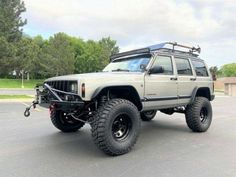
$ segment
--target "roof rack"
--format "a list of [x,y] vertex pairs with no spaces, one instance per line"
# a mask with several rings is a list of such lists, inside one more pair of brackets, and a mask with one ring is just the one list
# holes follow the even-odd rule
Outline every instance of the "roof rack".
[[196,47],[192,46],[188,46],[181,44],[180,44],[176,42],[163,42],[165,43],[161,43],[156,45],[149,46],[148,49],[149,47],[151,51],[157,50],[165,47],[165,45],[170,45],[172,46],[172,50],[175,50],[175,47],[179,47],[189,49],[189,52],[192,53],[196,52],[200,54],[201,50],[202,49],[198,46]]
[[[174,49],[176,48],[174,47],[179,47],[187,49],[189,49],[189,53],[194,54],[194,52],[197,52],[199,55],[201,51],[201,49],[198,45],[197,47],[183,45],[176,42],[166,42],[162,43],[154,45],[144,48],[133,50],[116,54],[112,55],[110,58],[111,61],[116,58],[118,58],[129,55],[135,55],[148,54],[152,51],[155,51],[161,49],[165,49],[163,48],[169,49],[164,46],[169,45],[173,46],[172,47],[171,50],[176,51],[178,51]],[[178,50],[180,52],[187,53],[184,51],[180,51]]]

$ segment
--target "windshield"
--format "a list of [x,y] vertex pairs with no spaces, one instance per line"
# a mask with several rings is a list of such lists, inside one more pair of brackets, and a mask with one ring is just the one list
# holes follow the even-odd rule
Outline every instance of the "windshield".
[[143,72],[145,67],[143,66],[147,66],[148,62],[149,63],[151,57],[150,55],[146,55],[144,56],[140,56],[132,57],[121,59],[116,60],[110,63],[105,67],[103,71],[106,72],[119,71],[136,72]]

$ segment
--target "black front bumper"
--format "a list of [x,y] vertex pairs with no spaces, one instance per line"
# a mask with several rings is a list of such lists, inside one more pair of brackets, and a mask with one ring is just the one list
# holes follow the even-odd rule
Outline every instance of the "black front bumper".
[[[50,86],[46,83],[44,83],[44,84],[36,86],[36,102],[41,106],[48,108],[52,105],[54,109],[61,110],[65,112],[71,112],[75,110],[83,109],[84,105],[84,102],[78,94],[70,92],[67,92],[60,90],[55,89]],[[41,91],[40,88],[40,87],[42,87]]]

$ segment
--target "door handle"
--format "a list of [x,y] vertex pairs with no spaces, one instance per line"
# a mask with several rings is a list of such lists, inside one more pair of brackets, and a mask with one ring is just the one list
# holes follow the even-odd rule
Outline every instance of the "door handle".
[[196,81],[196,78],[190,78],[191,81]]
[[170,80],[177,80],[177,77],[171,77]]

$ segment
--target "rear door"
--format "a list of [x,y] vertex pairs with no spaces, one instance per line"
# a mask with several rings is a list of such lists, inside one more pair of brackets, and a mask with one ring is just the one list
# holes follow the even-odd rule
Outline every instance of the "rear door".
[[173,58],[172,56],[164,55],[157,55],[155,58],[151,68],[155,66],[159,66],[163,67],[163,73],[154,74],[148,74],[148,72],[145,76],[145,85],[144,98],[145,96],[144,105],[144,109],[159,109],[174,106],[178,103],[177,94],[177,78],[173,65]]
[[193,71],[191,63],[189,59],[187,58],[175,57],[176,70],[177,70],[178,77],[178,82],[177,86],[178,90],[178,102],[180,105],[189,103],[193,91],[196,85],[196,77],[194,72]]
[[207,68],[206,63],[205,65],[204,61],[197,59],[199,60],[192,59],[192,64],[195,71],[197,77],[196,80],[196,84],[197,82],[196,86],[199,87],[204,87],[211,88],[211,93],[209,94],[213,94],[213,81],[209,71]]

